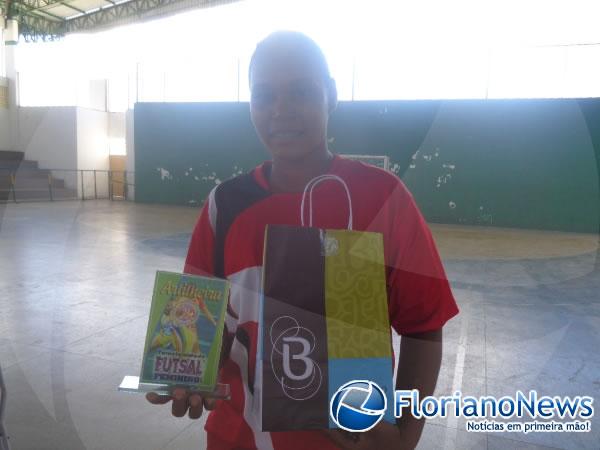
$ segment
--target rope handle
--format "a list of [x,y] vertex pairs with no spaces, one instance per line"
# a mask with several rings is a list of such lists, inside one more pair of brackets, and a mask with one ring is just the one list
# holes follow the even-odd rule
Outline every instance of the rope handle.
[[342,184],[346,192],[349,208],[349,215],[347,229],[352,231],[353,221],[353,213],[350,192],[346,183],[342,178],[336,175],[327,174],[318,176],[309,181],[306,185],[303,192],[300,210],[301,220],[301,225],[305,227],[304,218],[304,212],[307,193],[309,198],[309,227],[313,227],[313,191],[316,186],[323,181],[330,180],[337,181]]

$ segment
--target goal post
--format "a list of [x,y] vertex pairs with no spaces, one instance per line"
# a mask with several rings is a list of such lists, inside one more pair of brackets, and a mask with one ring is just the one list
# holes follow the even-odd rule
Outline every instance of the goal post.
[[380,168],[389,171],[390,169],[390,163],[389,156],[366,155],[343,154],[342,157],[363,162]]

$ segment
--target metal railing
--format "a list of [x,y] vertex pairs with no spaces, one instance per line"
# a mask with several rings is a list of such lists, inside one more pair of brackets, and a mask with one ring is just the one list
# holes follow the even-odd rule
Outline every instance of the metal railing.
[[0,202],[46,201],[106,199],[115,200],[129,200],[134,186],[134,178],[135,172],[127,171],[103,170],[96,170],[17,168],[0,167]]

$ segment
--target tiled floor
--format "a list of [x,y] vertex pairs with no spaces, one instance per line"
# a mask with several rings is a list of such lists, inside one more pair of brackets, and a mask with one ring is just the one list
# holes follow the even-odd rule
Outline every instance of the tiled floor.
[[[99,201],[0,205],[0,362],[8,388],[7,426],[13,449],[201,449],[206,445],[201,421],[172,418],[167,407],[153,407],[140,396],[119,393],[115,390],[123,375],[138,373],[155,269],[180,271],[189,237],[198,209]],[[589,395],[600,399],[600,272],[598,262],[598,236],[558,233],[474,228],[433,225],[433,230],[462,313],[446,326],[443,366],[436,393],[450,396],[456,389],[470,395],[514,395],[515,391],[537,389],[540,395]],[[423,449],[600,449],[600,420],[593,418],[591,433],[484,434],[466,432],[464,418],[430,419],[418,448]]]

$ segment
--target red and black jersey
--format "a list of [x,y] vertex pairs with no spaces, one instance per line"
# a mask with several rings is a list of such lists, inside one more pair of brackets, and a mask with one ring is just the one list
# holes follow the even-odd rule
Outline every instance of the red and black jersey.
[[[233,447],[285,450],[310,448],[337,449],[320,431],[291,432],[260,432],[260,402],[253,394],[261,382],[260,371],[255,370],[260,291],[265,227],[269,224],[301,226],[300,212],[302,193],[271,193],[267,179],[271,162],[266,162],[249,173],[224,182],[213,189],[206,201],[192,235],[184,271],[193,274],[209,274],[228,279],[231,283],[230,306],[226,319],[226,327],[231,339],[230,355],[220,370],[220,381],[231,385],[231,400],[219,402],[207,419],[205,429]],[[373,166],[335,156],[328,173],[341,177],[347,185],[351,195],[353,230],[377,232],[383,234],[390,323],[399,334],[409,334],[440,329],[458,310],[431,234],[410,193],[396,176]],[[325,181],[315,187],[313,194],[313,225],[320,228],[345,229],[348,223],[349,207],[344,187],[337,182]],[[303,223],[308,223],[308,210]]]

